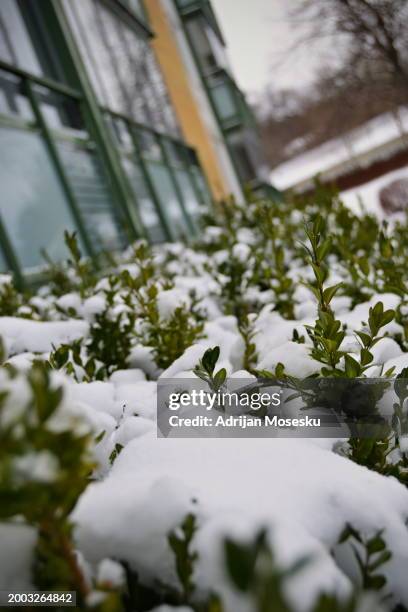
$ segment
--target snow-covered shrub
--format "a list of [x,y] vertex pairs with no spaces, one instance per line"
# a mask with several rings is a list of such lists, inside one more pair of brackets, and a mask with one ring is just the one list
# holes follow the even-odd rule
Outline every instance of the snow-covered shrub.
[[[75,235],[65,234],[70,259],[64,264],[50,264],[49,283],[30,295],[18,292],[7,277],[0,285],[0,335],[2,339],[0,381],[0,535],[11,549],[8,556],[0,545],[0,588],[75,589],[80,595],[80,607],[101,610],[193,610],[197,612],[306,612],[387,610],[408,605],[406,569],[408,562],[408,386],[408,227],[404,218],[384,224],[366,213],[352,214],[335,194],[317,185],[313,195],[278,203],[255,199],[240,205],[229,201],[208,215],[197,242],[149,247],[143,240],[96,268],[81,255]],[[379,378],[396,391],[393,430],[380,441],[357,436],[348,440],[243,439],[157,439],[155,433],[157,381],[163,378],[200,378],[215,392],[229,381],[255,375],[285,377],[294,387],[303,378]]]

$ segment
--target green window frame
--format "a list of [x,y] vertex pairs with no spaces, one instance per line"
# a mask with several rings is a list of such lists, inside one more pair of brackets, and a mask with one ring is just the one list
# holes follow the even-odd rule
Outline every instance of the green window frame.
[[[61,0],[42,0],[41,16],[44,20],[43,27],[53,34],[53,47],[59,69],[58,79],[40,74],[34,74],[18,66],[0,60],[0,81],[2,72],[17,80],[23,94],[16,109],[1,108],[2,100],[0,96],[0,124],[24,130],[36,130],[43,140],[55,174],[62,189],[86,255],[96,258],[95,241],[90,235],[75,185],[64,157],[64,148],[81,150],[81,155],[88,154],[99,159],[99,166],[105,177],[110,190],[109,209],[112,218],[118,219],[118,225],[126,232],[127,242],[139,237],[148,237],[148,229],[143,224],[139,198],[121,160],[121,156],[126,155],[140,174],[146,195],[140,199],[150,198],[161,225],[164,240],[173,240],[179,237],[175,231],[162,191],[155,182],[149,169],[156,163],[162,166],[176,196],[173,203],[177,207],[188,237],[196,230],[195,221],[187,210],[185,198],[176,172],[184,171],[198,202],[208,203],[208,187],[194,151],[181,141],[140,124],[118,113],[113,113],[98,103],[72,31],[64,11]],[[5,226],[0,220],[0,248],[5,262],[20,284],[32,277],[22,268]],[[129,150],[125,152],[108,126],[107,116],[121,118],[126,124],[130,135]],[[143,142],[142,133],[148,134],[155,145],[158,159],[152,159]],[[79,108],[83,123],[75,122],[75,114],[69,111],[70,106]],[[170,141],[178,153],[173,156],[167,148]],[[65,99],[60,109],[51,99]],[[99,0],[104,4],[112,6],[111,0]],[[92,204],[90,196],[87,201],[88,208]],[[14,0],[19,7],[21,0]]]
[[[139,165],[150,196],[161,219],[167,239],[174,240],[180,237],[174,229],[171,217],[167,209],[160,192],[152,176],[152,170],[155,164],[163,167],[168,175],[172,191],[176,196],[177,202],[185,227],[187,237],[197,234],[197,218],[201,211],[198,207],[210,206],[211,198],[209,187],[198,160],[195,150],[188,146],[180,140],[140,124],[119,113],[113,112],[105,107],[103,111],[105,120],[118,153],[126,156],[135,163]],[[195,214],[191,214],[177,174],[181,172],[185,173],[185,178],[189,183],[190,193],[193,193],[198,206]],[[119,128],[123,125],[124,129]]]

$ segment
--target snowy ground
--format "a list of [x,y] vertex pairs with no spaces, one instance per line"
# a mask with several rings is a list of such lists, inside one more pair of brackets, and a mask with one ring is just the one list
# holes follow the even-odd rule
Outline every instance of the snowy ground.
[[329,172],[334,168],[341,165],[353,167],[356,158],[369,156],[372,150],[384,148],[390,143],[401,138],[402,133],[408,133],[408,107],[401,107],[399,123],[392,114],[386,113],[371,120],[359,128],[347,133],[343,139],[334,139],[316,148],[301,154],[274,168],[270,176],[270,180],[275,187],[282,190],[292,188],[304,181],[313,179],[317,174]]
[[344,203],[352,210],[356,213],[362,207],[366,210],[377,215],[380,218],[386,218],[386,214],[380,205],[379,197],[379,193],[381,189],[393,181],[402,178],[408,179],[408,168],[402,168],[391,172],[387,173],[376,179],[358,187],[341,192],[341,197]]

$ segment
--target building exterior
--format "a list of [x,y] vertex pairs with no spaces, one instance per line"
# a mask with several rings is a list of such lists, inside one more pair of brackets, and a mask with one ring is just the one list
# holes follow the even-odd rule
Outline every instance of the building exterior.
[[205,125],[206,132],[216,153],[218,166],[222,169],[226,190],[238,197],[242,197],[242,189],[247,186],[255,190],[263,189],[273,195],[277,193],[269,186],[269,171],[262,152],[256,125],[252,112],[235,81],[227,56],[224,39],[209,0],[147,0],[146,6],[153,29],[160,34],[153,43],[167,83],[172,101],[184,133],[196,148],[204,168],[209,173],[202,150],[202,140],[192,136],[191,114],[187,112],[185,92],[179,86],[177,75],[186,72],[191,95]]
[[104,250],[118,250],[142,235],[154,243],[195,234],[199,212],[212,201],[232,196],[240,199],[246,182],[258,188],[263,173],[254,126],[243,97],[227,69],[223,42],[209,2],[178,0],[76,0],[0,0],[0,177],[2,188],[0,204],[0,271],[12,270],[18,278],[37,273],[43,263],[43,252],[56,261],[66,256],[62,232],[76,230],[84,253],[91,257]]

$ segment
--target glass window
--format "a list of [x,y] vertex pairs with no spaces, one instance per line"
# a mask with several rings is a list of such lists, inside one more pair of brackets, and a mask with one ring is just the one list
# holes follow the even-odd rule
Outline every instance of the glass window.
[[244,134],[240,131],[235,134],[231,134],[228,139],[234,161],[236,165],[241,181],[248,182],[256,178],[256,170],[250,157],[249,152],[244,140]]
[[141,169],[135,162],[127,158],[123,157],[122,162],[126,171],[135,194],[138,205],[138,209],[144,226],[147,232],[149,237],[152,242],[162,242],[166,240],[166,236],[162,227],[160,218],[157,211],[154,203],[152,199]]
[[212,203],[212,198],[210,193],[208,187],[207,183],[199,166],[192,166],[191,171],[194,175],[197,187],[200,193],[200,198],[202,203],[209,205]]
[[217,61],[209,40],[206,34],[205,21],[200,17],[190,19],[185,23],[192,43],[196,52],[200,67],[204,74],[211,74],[218,68]]
[[17,77],[0,69],[0,114],[13,115],[32,121],[34,118],[34,114],[32,110],[31,104],[26,96],[22,92],[21,80]]
[[36,75],[41,75],[43,71],[37,54],[33,45],[16,1],[14,0],[1,0],[0,5],[0,58],[4,61],[26,70]]
[[78,137],[86,137],[87,135],[82,115],[78,101],[67,96],[59,94],[44,87],[36,86],[34,88],[37,95],[43,116],[49,127],[53,129],[62,130],[69,132]]
[[201,69],[205,75],[210,75],[220,69],[230,70],[228,60],[224,46],[219,39],[205,17],[200,15],[190,18],[186,21],[186,25],[189,36],[196,52]]
[[191,178],[186,170],[178,168],[174,170],[178,184],[183,196],[185,207],[189,213],[193,216],[199,214],[200,204],[198,200],[194,189],[192,185]]
[[154,185],[157,194],[160,200],[164,212],[169,220],[176,237],[180,237],[188,234],[188,232],[178,198],[168,170],[164,165],[152,162],[147,164],[149,174]]
[[231,87],[228,82],[223,82],[211,88],[211,95],[219,117],[223,121],[237,117],[238,111],[235,98],[232,91]]
[[172,164],[180,166],[184,166],[186,162],[185,152],[184,151],[184,147],[180,146],[179,144],[167,139],[168,138],[162,138],[163,145],[167,153],[168,158]]
[[134,145],[131,133],[125,121],[119,118],[114,119],[118,138],[120,145],[124,150],[129,151],[134,151]]
[[143,5],[142,0],[125,0],[125,1],[128,6],[142,21],[146,22],[146,16]]
[[115,112],[123,114],[140,123],[144,123],[156,129],[176,134],[178,130],[176,118],[170,102],[164,80],[148,40],[144,36],[140,35],[98,0],[81,0],[81,6],[79,11],[78,3],[71,0],[65,0],[65,5],[79,46],[84,57],[86,66],[100,103]]
[[10,128],[0,128],[0,180],[2,195],[0,202],[0,212],[12,244],[22,265],[27,269],[44,263],[40,250],[45,249],[52,259],[59,260],[66,258],[67,254],[63,239],[63,233],[65,229],[72,231],[76,228],[67,202],[44,143],[38,134]]
[[143,156],[144,157],[151,160],[162,160],[162,153],[159,141],[157,135],[147,130],[139,129],[137,131],[137,135],[140,149]]
[[106,181],[103,167],[96,155],[91,151],[86,149],[81,144],[65,141],[59,141],[57,145],[70,184],[80,208],[82,218],[88,234],[96,250],[117,250],[125,246],[125,240],[108,185]]

